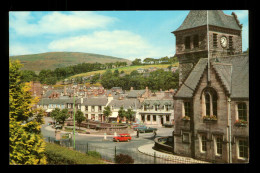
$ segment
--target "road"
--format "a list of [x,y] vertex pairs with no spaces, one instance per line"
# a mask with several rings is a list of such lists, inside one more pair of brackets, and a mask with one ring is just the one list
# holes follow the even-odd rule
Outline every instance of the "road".
[[[83,135],[75,135],[75,142],[78,148],[79,147],[83,147],[76,150],[79,150],[86,151],[86,146],[88,146],[88,150],[95,150],[99,152],[103,155],[109,160],[113,159],[115,152],[115,148],[117,154],[121,153],[123,154],[127,154],[133,157],[135,161],[135,164],[145,164],[154,163],[154,158],[141,153],[138,151],[138,147],[148,144],[153,144],[154,142],[154,138],[153,133],[140,133],[138,138],[137,139],[136,135],[132,136],[132,140],[129,142],[113,142],[112,140],[113,136],[107,136],[107,140],[104,140],[104,136],[103,135],[99,136]],[[42,127],[41,131],[44,137],[50,137],[54,138],[55,134],[54,130],[49,127],[46,123],[52,119],[49,117],[46,118],[45,119],[45,123]],[[157,138],[159,136],[168,136],[172,134],[172,129],[168,128],[158,128],[157,134]],[[156,159],[156,163],[160,163],[160,159]],[[161,163],[165,163],[162,160]]]

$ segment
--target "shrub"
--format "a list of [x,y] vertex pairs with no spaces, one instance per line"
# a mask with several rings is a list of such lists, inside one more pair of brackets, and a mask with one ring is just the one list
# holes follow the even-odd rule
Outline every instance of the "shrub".
[[120,155],[116,155],[115,158],[115,162],[119,164],[133,164],[134,163],[134,159],[130,156],[126,154],[118,154]]
[[91,156],[97,158],[101,159],[99,158],[101,158],[101,154],[99,152],[93,151],[89,151],[85,153],[89,156]]
[[90,156],[86,156],[85,154],[69,149],[65,147],[60,146],[56,144],[48,143],[46,143],[45,154],[46,155],[48,164],[53,164],[57,165],[62,164],[62,165],[73,164],[103,164],[105,163],[101,160],[97,158]]

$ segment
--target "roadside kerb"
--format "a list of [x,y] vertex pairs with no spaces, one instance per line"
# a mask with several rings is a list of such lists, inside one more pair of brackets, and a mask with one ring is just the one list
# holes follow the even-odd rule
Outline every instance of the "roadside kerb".
[[193,162],[194,164],[201,163],[207,164],[210,162],[206,162],[204,161],[198,160],[191,158],[180,156],[173,155],[165,153],[160,152],[153,149],[154,144],[149,144],[141,146],[138,149],[138,151],[144,154],[154,157],[164,159],[170,161],[172,161],[176,163],[187,163],[187,162],[192,164]]

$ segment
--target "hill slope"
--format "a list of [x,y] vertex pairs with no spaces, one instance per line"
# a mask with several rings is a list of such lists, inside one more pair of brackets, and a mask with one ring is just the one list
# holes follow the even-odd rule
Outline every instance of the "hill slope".
[[102,55],[89,53],[71,52],[48,52],[46,53],[34,54],[26,55],[14,56],[10,56],[10,59],[17,59],[21,61],[21,63],[25,66],[21,69],[24,70],[32,70],[38,72],[42,70],[43,69],[50,69],[52,70],[56,68],[63,67],[71,65],[75,65],[81,63],[93,63],[97,62],[102,64],[107,63],[119,61],[121,62],[123,61],[128,63],[129,64],[132,62],[126,59],[109,56]]
[[[156,67],[158,69],[162,68],[166,68],[171,65],[174,67],[178,67],[179,65],[179,63],[176,63],[172,64],[164,64],[150,65],[134,66],[121,67],[112,69],[110,70],[113,72],[117,69],[120,71],[118,72],[124,71],[126,75],[127,74],[130,74],[131,72],[140,68],[147,69],[151,67]],[[73,76],[69,77],[69,79],[79,77],[86,77],[96,74],[101,73],[99,74],[103,74],[106,70],[99,70],[97,71],[93,71],[85,73],[78,74]]]

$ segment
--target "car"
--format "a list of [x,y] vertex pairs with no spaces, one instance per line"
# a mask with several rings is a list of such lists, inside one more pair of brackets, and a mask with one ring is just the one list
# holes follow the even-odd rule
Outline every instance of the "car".
[[113,141],[118,142],[127,141],[128,142],[132,139],[130,135],[131,134],[126,133],[124,134],[119,134],[118,136],[114,137],[113,136]]
[[55,129],[62,129],[62,126],[61,125],[57,125],[56,124]]
[[138,131],[142,133],[143,131],[143,133],[157,131],[157,128],[155,128],[144,126],[140,126],[133,129],[138,130],[140,130]]

